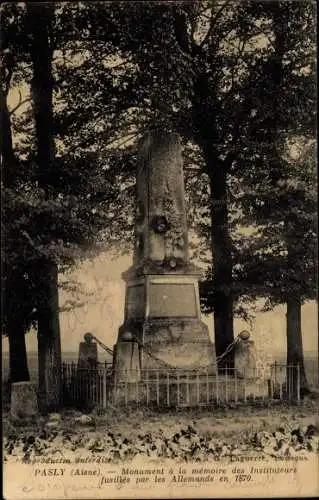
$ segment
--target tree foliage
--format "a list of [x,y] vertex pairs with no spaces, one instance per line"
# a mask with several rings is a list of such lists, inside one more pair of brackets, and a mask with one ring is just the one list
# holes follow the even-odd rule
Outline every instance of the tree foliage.
[[[316,128],[314,61],[315,6],[309,2],[168,2],[139,4],[134,2],[56,3],[51,36],[52,47],[54,164],[38,179],[36,131],[30,109],[11,120],[15,140],[13,160],[4,177],[5,220],[10,221],[4,229],[6,244],[4,259],[8,269],[19,269],[19,279],[29,291],[28,317],[34,318],[37,288],[33,266],[40,256],[51,259],[64,271],[93,249],[107,248],[127,250],[132,239],[137,140],[146,130],[155,126],[181,134],[184,148],[186,185],[191,229],[197,239],[195,254],[207,268],[207,279],[202,288],[204,311],[215,313],[215,333],[220,354],[233,338],[233,311],[244,313],[243,303],[259,294],[270,299],[271,304],[285,300],[287,290],[298,288],[302,299],[314,297],[314,249],[315,233],[311,225],[315,203],[310,189],[314,176],[309,148],[296,160],[289,153],[291,144],[308,144]],[[32,76],[23,5],[7,4],[4,9],[4,69],[11,85],[30,85]],[[250,228],[250,236],[246,237],[242,228]],[[297,258],[298,266],[290,266]],[[290,254],[286,255],[289,240]]]

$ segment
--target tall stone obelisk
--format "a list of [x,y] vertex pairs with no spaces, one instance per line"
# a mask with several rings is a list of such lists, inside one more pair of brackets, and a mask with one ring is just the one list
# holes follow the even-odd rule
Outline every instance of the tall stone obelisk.
[[139,370],[146,368],[159,368],[172,367],[188,369],[207,368],[214,373],[216,363],[214,349],[209,337],[208,328],[200,319],[200,307],[198,281],[202,271],[189,262],[187,221],[186,216],[181,146],[178,135],[155,130],[148,133],[140,145],[136,189],[135,246],[132,267],[122,275],[126,283],[125,316],[124,322],[119,331],[115,352],[114,364],[118,377],[125,372],[138,374]]

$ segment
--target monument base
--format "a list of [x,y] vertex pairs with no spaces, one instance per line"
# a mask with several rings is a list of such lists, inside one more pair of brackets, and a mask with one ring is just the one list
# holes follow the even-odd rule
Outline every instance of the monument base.
[[117,382],[139,382],[141,374],[141,369],[140,348],[138,343],[133,341],[123,341],[117,343],[114,347],[114,375]]
[[214,347],[210,340],[208,328],[204,323],[197,318],[156,318],[145,321],[143,331],[143,368],[163,368],[193,370],[207,369],[211,373],[216,373],[216,359]]
[[[206,325],[198,319],[180,318],[150,318],[143,320],[126,323],[120,327],[119,340],[115,347],[114,366],[117,380],[127,378],[127,373],[131,373],[131,376],[138,376],[138,370],[171,370],[175,369],[186,370],[207,370],[211,374],[216,374],[216,358],[214,346],[210,340],[208,329]],[[121,341],[126,331],[131,331],[134,341]]]

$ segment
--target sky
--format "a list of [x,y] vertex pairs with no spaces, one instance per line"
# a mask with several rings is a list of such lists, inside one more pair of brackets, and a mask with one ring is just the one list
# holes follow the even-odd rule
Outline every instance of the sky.
[[[124,318],[125,284],[121,277],[121,273],[128,269],[132,262],[131,255],[125,256],[112,260],[111,255],[106,252],[93,260],[84,261],[69,277],[74,278],[79,282],[84,293],[82,298],[86,300],[86,305],[69,312],[60,313],[62,352],[78,351],[79,342],[83,340],[84,333],[90,331],[105,344],[112,348],[117,339],[118,329]],[[281,306],[268,313],[261,313],[257,315],[252,326],[236,318],[234,324],[235,336],[245,329],[251,332],[251,337],[255,342],[256,348],[267,353],[274,359],[276,355],[284,354],[286,349],[286,337],[285,307]],[[316,302],[310,302],[302,307],[302,326],[304,351],[318,353],[318,311]],[[35,351],[37,347],[36,332],[31,332],[26,335],[27,351]],[[202,319],[208,326],[210,334],[213,341],[213,320],[211,315],[207,317],[203,315]],[[72,296],[61,289],[60,298],[60,305],[63,306]],[[8,348],[7,340],[3,339],[3,348],[6,352]]]

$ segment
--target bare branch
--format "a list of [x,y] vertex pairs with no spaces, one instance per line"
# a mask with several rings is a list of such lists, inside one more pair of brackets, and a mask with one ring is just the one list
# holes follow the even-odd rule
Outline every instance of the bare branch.
[[275,45],[273,41],[270,37],[270,33],[263,29],[255,29],[251,34],[251,38],[253,38],[259,36],[259,35],[265,37],[273,48],[275,49]]
[[107,66],[108,69],[116,69],[123,66],[128,65],[126,64],[134,62],[133,57],[129,57],[123,61],[116,64]]
[[9,116],[12,116],[22,105],[26,104],[26,103],[31,101],[31,98],[29,97],[22,100],[22,95],[20,89],[19,91],[19,103],[9,112]]
[[248,40],[246,39],[245,41],[244,39],[240,48],[240,44],[239,43],[237,58],[236,57],[236,62],[233,66],[231,74],[231,80],[232,84],[231,87],[231,91],[233,91],[235,86],[234,84],[235,74],[235,70],[242,56],[246,46]]
[[[10,83],[12,78],[13,72],[13,64],[11,64],[7,69],[7,74],[4,78],[5,88],[5,95],[7,96],[10,89]],[[6,70],[2,71],[5,72],[5,71]]]
[[179,12],[178,6],[173,8],[174,25],[175,37],[179,48],[183,54],[189,56],[191,51],[190,46],[190,41],[189,36],[187,30],[187,25],[185,15]]
[[26,230],[22,230],[21,233],[26,239],[30,245],[35,251],[41,255],[46,255],[45,252],[44,252],[36,246],[35,242],[33,241],[29,234]]
[[231,0],[226,0],[225,2],[217,12],[214,18],[212,18],[210,26],[208,31],[204,39],[199,46],[200,49],[203,48],[203,47],[209,39],[217,23],[217,22],[221,15],[223,11],[231,2]]
[[[117,148],[118,148],[124,145],[128,142],[132,140],[136,137],[140,135],[143,132],[139,131],[137,132],[131,133],[127,135],[125,140],[118,144],[117,143]],[[108,143],[107,146],[108,147],[113,143],[120,139],[119,138],[115,138],[115,139]]]

